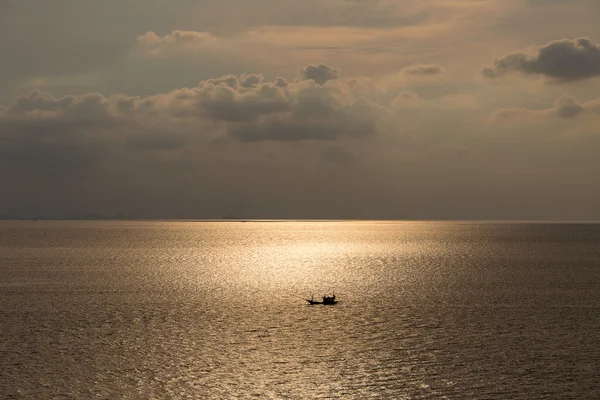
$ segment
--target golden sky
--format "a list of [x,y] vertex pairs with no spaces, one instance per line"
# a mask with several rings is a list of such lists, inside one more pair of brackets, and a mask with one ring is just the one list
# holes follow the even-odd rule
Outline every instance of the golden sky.
[[410,0],[406,1],[326,0],[219,0],[107,0],[100,2],[73,0],[10,0],[0,2],[0,173],[4,193],[0,199],[0,214],[62,216],[80,213],[123,214],[144,217],[219,217],[228,213],[266,218],[600,219],[600,56],[600,3],[596,0]]

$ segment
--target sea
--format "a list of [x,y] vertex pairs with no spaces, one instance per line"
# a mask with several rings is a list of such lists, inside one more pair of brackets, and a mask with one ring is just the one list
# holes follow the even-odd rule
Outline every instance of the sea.
[[[0,399],[600,399],[600,223],[356,221],[0,221]],[[309,305],[306,299],[336,293],[337,305]]]

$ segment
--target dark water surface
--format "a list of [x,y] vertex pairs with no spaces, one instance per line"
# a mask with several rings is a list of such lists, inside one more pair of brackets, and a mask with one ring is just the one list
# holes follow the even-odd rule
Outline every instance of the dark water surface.
[[[600,224],[555,224],[372,222],[102,222],[1,221],[0,230],[0,399],[231,399],[235,398],[310,399],[320,398],[377,399],[600,399]],[[334,291],[341,302],[334,306],[309,306],[302,298]]]

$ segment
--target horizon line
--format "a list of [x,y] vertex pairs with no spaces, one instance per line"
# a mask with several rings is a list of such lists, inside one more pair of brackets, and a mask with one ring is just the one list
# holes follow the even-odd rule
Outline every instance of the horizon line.
[[117,218],[113,217],[81,218],[43,217],[34,218],[10,217],[9,218],[3,217],[0,221],[101,221],[114,222],[143,221],[154,221],[158,222],[162,221],[198,222],[292,222],[296,221],[309,222],[455,222],[460,223],[460,222],[515,223],[600,223],[600,220],[588,219],[486,219],[472,218],[458,219],[454,218],[444,219],[435,218],[431,219],[407,218],[305,218],[203,218],[181,217],[131,217]]

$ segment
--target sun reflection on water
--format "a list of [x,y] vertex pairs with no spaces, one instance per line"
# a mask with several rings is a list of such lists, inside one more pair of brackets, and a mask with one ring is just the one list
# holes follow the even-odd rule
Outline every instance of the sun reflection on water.
[[[24,390],[8,397],[47,398],[123,398],[246,398],[483,398],[564,397],[597,398],[597,368],[580,368],[598,365],[598,278],[598,227],[318,221],[314,222],[205,222],[49,223],[4,230],[1,277],[3,335],[11,345],[0,351],[0,368],[9,372],[0,383],[0,393],[12,387]],[[340,303],[334,306],[309,306],[302,298],[336,290]]]

